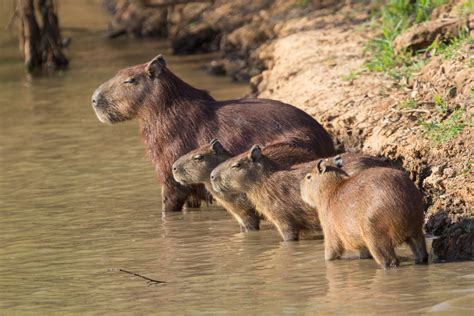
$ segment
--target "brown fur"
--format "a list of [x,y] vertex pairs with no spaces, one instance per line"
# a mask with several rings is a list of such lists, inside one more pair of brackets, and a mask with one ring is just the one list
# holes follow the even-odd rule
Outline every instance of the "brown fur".
[[[274,224],[284,240],[297,240],[302,229],[315,229],[319,227],[317,212],[301,199],[300,182],[301,178],[313,168],[316,161],[296,165],[289,168],[289,164],[283,164],[264,152],[259,152],[254,146],[249,153],[244,153],[221,164],[212,172],[211,177],[214,190],[218,192],[244,192],[255,206],[257,211]],[[386,165],[386,163],[376,159],[358,154],[346,154],[349,161],[348,169],[351,173],[375,165]],[[280,153],[288,158],[299,156],[297,151],[288,149]]]
[[[184,185],[203,183],[206,188],[214,197],[237,221],[240,225],[241,231],[258,230],[259,228],[260,216],[256,213],[254,205],[248,199],[245,193],[235,192],[218,192],[213,190],[210,179],[210,175],[213,169],[223,162],[231,158],[231,154],[222,146],[218,140],[213,140],[209,145],[205,145],[182,156],[173,165],[173,175],[176,181]],[[264,154],[269,156],[280,164],[290,166],[300,162],[309,161],[314,159],[315,155],[307,150],[282,143],[269,145],[263,149]],[[287,154],[292,151],[292,155]]]
[[173,179],[171,167],[173,162],[182,155],[209,142],[214,137],[218,138],[233,156],[247,150],[247,144],[258,143],[265,145],[272,143],[282,142],[302,147],[322,157],[329,156],[335,152],[331,138],[321,125],[306,113],[294,107],[277,101],[261,99],[243,99],[223,101],[216,101],[205,91],[194,88],[177,77],[167,68],[163,58],[158,56],[147,64],[138,65],[121,70],[111,79],[103,84],[95,91],[92,99],[93,107],[101,122],[116,123],[138,117],[147,152],[154,164],[158,180],[162,185],[163,211],[180,211],[183,204],[190,195],[203,197],[201,192],[192,187],[180,185]]
[[424,214],[424,207],[421,195],[414,184],[404,172],[392,168],[376,167],[363,170],[351,176],[342,170],[321,160],[317,165],[301,182],[302,199],[317,209],[325,238],[325,260],[332,260],[340,257],[346,249],[360,251],[362,256],[366,256],[370,253],[378,263],[385,267],[398,266],[399,261],[393,248],[403,242],[407,242],[415,255],[417,264],[427,262],[426,244],[422,230]]

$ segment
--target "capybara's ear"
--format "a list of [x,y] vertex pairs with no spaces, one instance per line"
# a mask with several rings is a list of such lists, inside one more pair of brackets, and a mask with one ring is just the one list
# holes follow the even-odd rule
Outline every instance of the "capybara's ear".
[[317,164],[317,165],[316,169],[319,174],[323,174],[326,170],[326,163],[324,159],[320,159]]
[[251,149],[250,150],[249,157],[251,160],[252,161],[257,161],[261,158],[262,154],[261,149],[259,145],[253,145]]
[[154,78],[158,77],[162,72],[164,67],[166,66],[166,62],[162,55],[160,54],[154,58],[147,64],[145,69],[149,77]]
[[335,166],[338,168],[342,168],[342,159],[340,155],[336,155],[338,156],[335,156],[334,161]]
[[210,142],[210,146],[212,150],[213,150],[215,154],[219,154],[225,151],[224,150],[224,149],[221,143],[220,143],[218,139],[214,139]]

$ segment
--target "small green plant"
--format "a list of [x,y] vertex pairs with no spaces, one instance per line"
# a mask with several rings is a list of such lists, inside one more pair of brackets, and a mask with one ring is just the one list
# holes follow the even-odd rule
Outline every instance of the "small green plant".
[[310,0],[297,0],[295,4],[295,7],[302,8],[304,8],[309,4]]
[[431,122],[419,122],[423,129],[423,135],[428,139],[438,144],[443,143],[452,139],[456,138],[467,125],[466,123],[462,121],[462,116],[465,111],[462,109],[456,109],[446,120],[434,120]]
[[364,70],[361,70],[357,71],[352,71],[348,74],[341,77],[342,80],[345,81],[351,81],[359,77],[360,75]]
[[414,109],[418,107],[418,106],[417,102],[415,98],[410,98],[406,100],[400,102],[399,107],[401,109]]
[[443,98],[437,95],[433,97],[433,99],[435,106],[438,112],[442,114],[446,114],[448,110],[448,108],[447,104]]
[[387,70],[386,72],[388,76],[395,80],[401,80],[402,78],[406,78],[410,81],[413,77],[422,67],[426,65],[426,60],[422,59],[420,59],[415,61],[414,57],[411,64],[404,64],[399,67]]
[[474,104],[474,86],[471,86],[470,89],[470,94],[471,100]]

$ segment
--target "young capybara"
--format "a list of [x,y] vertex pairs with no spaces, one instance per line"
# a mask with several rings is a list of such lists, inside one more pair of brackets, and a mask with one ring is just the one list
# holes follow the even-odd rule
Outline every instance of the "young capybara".
[[[248,199],[245,193],[237,192],[218,192],[213,190],[210,179],[210,176],[213,169],[223,162],[233,157],[222,145],[217,139],[213,139],[210,144],[203,146],[184,155],[177,160],[172,167],[174,179],[183,185],[198,184],[204,184],[206,188],[214,197],[237,221],[240,225],[242,231],[259,230],[260,215],[256,213],[255,207]],[[306,161],[310,161],[315,159],[315,155],[307,150],[284,143],[278,143],[267,146],[263,149],[263,153],[282,165],[289,166]]]
[[[315,166],[316,161],[296,165],[290,168],[286,165],[282,165],[263,152],[258,145],[254,145],[249,153],[244,153],[224,162],[211,172],[211,182],[214,190],[221,193],[234,192],[245,192],[250,201],[255,205],[257,212],[259,212],[275,226],[285,241],[299,239],[299,232],[304,229],[314,229],[319,228],[319,222],[317,212],[301,199],[300,184],[300,179]],[[355,173],[362,169],[377,165],[386,165],[386,163],[375,158],[357,154],[346,154],[351,162],[348,166],[349,172]]]
[[379,167],[365,169],[351,176],[338,167],[344,166],[344,158],[335,160],[333,164],[327,160],[321,159],[313,170],[301,180],[301,192],[303,200],[314,207],[318,212],[325,239],[325,260],[333,260],[340,257],[345,250],[351,250],[360,251],[363,258],[370,253],[376,261],[385,268],[399,266],[399,261],[393,248],[403,242],[407,242],[416,258],[416,263],[426,263],[428,259],[425,240],[422,229],[424,214],[424,206],[421,194],[407,175],[402,171],[391,168]]
[[92,96],[92,104],[97,116],[101,122],[114,123],[138,118],[147,153],[154,164],[157,178],[162,187],[163,211],[179,211],[189,198],[205,199],[206,195],[202,185],[193,187],[177,183],[172,176],[172,165],[174,161],[187,152],[209,143],[211,135],[219,139],[233,156],[244,151],[249,143],[260,143],[265,145],[278,142],[286,142],[306,149],[322,157],[331,156],[335,150],[330,136],[320,124],[303,111],[278,101],[262,99],[245,99],[218,101],[211,97],[208,92],[194,88],[180,79],[169,70],[163,57],[159,55],[147,63],[120,70],[115,76],[98,87]]
[[210,181],[210,174],[215,167],[232,156],[221,144],[218,140],[213,139],[209,145],[205,145],[182,156],[174,163],[172,167],[174,179],[179,183],[183,185],[196,184],[204,184],[207,190],[236,220],[239,224],[242,231],[259,230],[260,219],[253,206],[244,193],[233,192],[225,193],[216,192],[212,188]]

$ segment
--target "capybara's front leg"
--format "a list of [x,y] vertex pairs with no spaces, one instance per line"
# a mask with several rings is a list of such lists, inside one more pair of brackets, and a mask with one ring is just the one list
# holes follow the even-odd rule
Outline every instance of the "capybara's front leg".
[[329,261],[333,260],[338,259],[343,255],[344,250],[342,246],[339,241],[325,234],[324,238],[325,254],[325,260]]
[[169,181],[163,185],[162,190],[162,213],[174,212],[178,212],[182,210],[183,206],[187,199],[189,194],[189,189],[173,181]]
[[245,232],[259,230],[260,219],[259,215],[254,211],[256,210],[247,210],[246,214],[239,220],[239,223],[241,227],[241,232]]
[[281,224],[277,227],[284,241],[297,241],[299,238],[299,231],[289,225],[285,224]]
[[372,259],[372,256],[370,252],[367,248],[364,248],[359,250],[359,259]]

